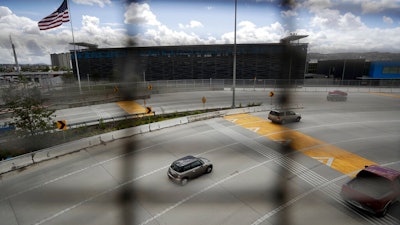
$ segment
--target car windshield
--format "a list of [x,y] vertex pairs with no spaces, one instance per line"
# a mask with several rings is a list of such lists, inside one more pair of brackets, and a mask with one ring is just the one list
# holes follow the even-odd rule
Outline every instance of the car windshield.
[[379,198],[384,195],[389,191],[390,191],[390,180],[367,171],[361,171],[357,176],[355,180],[352,182],[352,186],[362,192],[366,194],[375,198]]
[[284,114],[282,112],[272,111],[271,110],[270,114],[276,116],[281,116]]
[[175,163],[174,162],[171,166],[172,169],[177,172],[183,172],[183,167],[179,166]]

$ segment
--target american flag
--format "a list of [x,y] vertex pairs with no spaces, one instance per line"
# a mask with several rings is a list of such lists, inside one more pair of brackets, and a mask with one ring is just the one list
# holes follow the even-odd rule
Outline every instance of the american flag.
[[63,23],[65,22],[69,22],[69,15],[67,3],[67,0],[64,0],[60,7],[58,9],[48,16],[39,21],[38,24],[40,30],[46,30],[54,28],[59,26]]

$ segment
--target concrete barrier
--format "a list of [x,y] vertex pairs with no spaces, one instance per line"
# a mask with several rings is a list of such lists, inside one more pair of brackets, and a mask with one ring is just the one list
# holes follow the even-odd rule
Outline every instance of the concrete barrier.
[[1,161],[0,162],[0,174],[11,171],[20,169],[30,165],[33,164],[32,153],[28,153],[30,154],[27,154],[9,159]]
[[6,160],[0,161],[0,174],[6,173],[15,170],[30,166],[30,165],[79,151],[91,147],[113,141],[119,139],[134,136],[140,134],[189,123],[223,116],[241,113],[259,112],[271,109],[265,106],[258,106],[260,107],[242,108],[230,109],[226,110],[211,112],[168,120],[125,129],[90,137],[55,146],[31,153],[23,155]]

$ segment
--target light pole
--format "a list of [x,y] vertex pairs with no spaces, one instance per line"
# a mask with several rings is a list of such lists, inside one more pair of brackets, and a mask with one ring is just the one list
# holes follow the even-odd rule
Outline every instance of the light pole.
[[342,85],[344,83],[344,79],[346,64],[346,60],[344,60],[342,74]]
[[234,31],[234,42],[233,59],[233,81],[232,90],[233,94],[232,101],[232,108],[235,108],[235,95],[236,77],[236,30],[237,12],[237,0],[235,0],[235,14]]

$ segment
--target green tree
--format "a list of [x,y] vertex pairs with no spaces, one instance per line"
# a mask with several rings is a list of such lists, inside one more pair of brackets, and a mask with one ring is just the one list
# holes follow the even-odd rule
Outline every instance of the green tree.
[[34,135],[39,133],[53,128],[54,124],[52,117],[54,110],[51,110],[43,106],[43,100],[39,89],[35,87],[33,88],[27,88],[25,84],[22,88],[22,86],[13,85],[3,91],[3,101],[5,102],[5,106],[13,111],[13,115],[14,123],[18,130],[24,134]]

